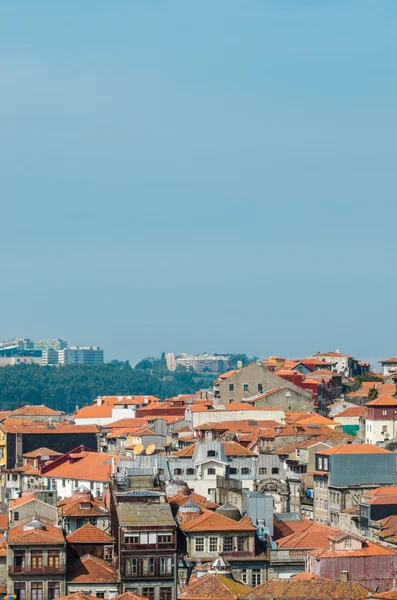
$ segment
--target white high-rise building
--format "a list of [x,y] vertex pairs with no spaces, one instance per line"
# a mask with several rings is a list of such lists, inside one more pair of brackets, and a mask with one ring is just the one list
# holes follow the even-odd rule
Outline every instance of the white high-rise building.
[[104,352],[100,347],[84,346],[72,346],[58,351],[58,362],[60,365],[79,364],[96,365],[103,364],[104,360]]

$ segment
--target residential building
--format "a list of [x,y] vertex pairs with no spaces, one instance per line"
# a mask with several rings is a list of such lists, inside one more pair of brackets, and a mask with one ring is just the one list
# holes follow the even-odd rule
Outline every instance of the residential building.
[[102,500],[95,497],[90,489],[81,485],[73,491],[70,497],[65,498],[58,502],[58,509],[63,529],[68,534],[82,527],[88,523],[103,531],[107,531],[110,527],[109,512]]
[[198,355],[180,354],[168,353],[166,356],[167,368],[171,371],[175,371],[179,365],[180,366],[190,369],[198,373],[215,373],[213,374],[221,373],[227,370],[228,366],[228,357],[220,355],[212,355],[206,354]]
[[214,384],[214,404],[221,404],[225,405],[246,400],[256,404],[260,397],[263,406],[274,406],[272,397],[268,398],[264,397],[263,394],[272,390],[278,390],[281,388],[286,388],[286,390],[279,399],[278,406],[284,410],[313,410],[314,404],[311,392],[306,391],[294,383],[277,375],[269,370],[267,362],[264,360],[261,364],[253,363],[238,369],[226,378],[219,378]]
[[358,505],[363,493],[376,488],[380,485],[396,485],[396,455],[382,448],[368,444],[343,444],[316,453],[316,466],[313,472],[314,482],[314,519],[318,522],[335,526],[339,526],[341,511]]
[[320,548],[307,553],[307,572],[314,575],[341,581],[352,581],[364,586],[373,591],[383,592],[393,587],[397,565],[397,550],[367,541],[354,534],[343,532],[329,536],[330,545],[326,548]]
[[[118,575],[115,566],[110,563],[90,554],[86,554],[69,567],[67,573],[67,586],[70,594],[78,592],[85,594],[94,596],[96,598],[103,598],[107,600],[116,596],[118,591]],[[92,544],[95,545],[95,539]]]
[[397,399],[389,396],[384,396],[371,401],[366,404],[367,411],[366,422],[366,441],[370,444],[374,444],[394,439],[397,437]]
[[99,396],[94,400],[92,405],[82,407],[82,408],[75,411],[74,422],[79,425],[87,425],[94,424],[100,426],[105,426],[123,419],[135,419],[137,410],[154,402],[159,402],[159,399],[153,396],[118,396]]
[[59,351],[51,347],[46,347],[48,348],[43,348],[41,352],[41,365],[43,366],[58,365],[59,359]]
[[322,360],[331,364],[334,371],[340,374],[351,377],[357,377],[370,371],[370,363],[360,361],[351,356],[345,355],[336,350],[323,353],[319,352],[314,355],[315,358]]
[[12,469],[23,464],[23,455],[44,446],[58,452],[63,454],[70,451],[80,445],[85,444],[94,449],[98,448],[99,428],[95,425],[77,425],[69,423],[65,421],[55,423],[52,419],[47,422],[38,422],[16,418],[9,418],[0,423],[0,432],[6,435],[6,465],[7,469]]
[[36,517],[54,525],[58,523],[58,513],[56,505],[56,494],[52,493],[54,497],[50,497],[46,492],[24,492],[20,497],[9,501],[9,526],[15,525],[30,518]]
[[362,382],[361,387],[359,390],[347,393],[344,399],[357,405],[366,405],[368,401],[369,401],[375,397],[374,393],[376,389],[376,398],[381,398],[385,396],[393,396],[396,392],[396,385],[393,383],[371,382]]
[[96,452],[84,446],[80,446],[61,456],[42,467],[40,474],[44,484],[45,489],[52,490],[56,490],[59,499],[69,498],[77,488],[87,488],[97,498],[102,498],[105,488],[108,484],[111,476],[120,458],[106,454]]
[[180,600],[197,600],[202,598],[204,600],[236,600],[242,597],[249,591],[249,587],[232,573],[229,563],[222,557],[218,558],[212,563],[208,572],[201,573],[184,588],[177,598]]
[[378,522],[388,517],[397,515],[397,486],[388,486],[374,489],[364,493],[361,498],[358,509],[358,514],[359,530],[361,534],[371,538],[378,535],[380,529]]
[[382,366],[382,372],[383,376],[387,376],[393,374],[397,371],[397,357],[393,357],[388,359],[387,359],[380,361],[379,361]]
[[79,364],[96,365],[103,364],[104,360],[104,352],[99,346],[72,346],[71,347],[62,349],[58,351],[58,363],[61,365]]
[[273,420],[281,424],[284,419],[284,410],[277,407],[256,407],[248,403],[238,403],[223,405],[219,405],[211,407],[196,404],[188,406],[184,409],[184,419],[186,424],[192,431],[197,427],[206,423],[217,423],[225,421],[234,421],[253,420],[257,421],[266,420]]
[[122,492],[114,479],[110,492],[110,503],[112,534],[115,540],[115,551],[118,558],[118,571],[123,584],[123,591],[135,592],[151,600],[173,600],[173,560],[177,549],[176,524],[170,507],[163,492],[153,490],[137,489],[124,489]]
[[114,557],[114,539],[112,536],[88,522],[80,528],[73,531],[66,536],[68,544],[68,563],[71,564],[81,559],[86,556],[94,557],[113,565]]
[[55,410],[48,407],[44,405],[25,405],[10,412],[6,419],[20,419],[41,422],[60,422],[65,420],[65,413],[62,411]]
[[7,538],[8,590],[13,592],[21,600],[54,600],[66,593],[66,543],[61,528],[38,517],[34,517],[9,527]]

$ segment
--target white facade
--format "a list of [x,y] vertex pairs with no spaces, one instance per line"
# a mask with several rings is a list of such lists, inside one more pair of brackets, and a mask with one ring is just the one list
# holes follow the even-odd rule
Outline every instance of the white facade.
[[91,491],[92,495],[96,498],[102,499],[105,487],[108,485],[108,481],[92,481],[81,479],[70,479],[47,477],[45,475],[41,477],[44,484],[44,489],[56,490],[58,495],[59,500],[69,498],[78,487],[83,486]]
[[284,420],[284,411],[277,408],[261,409],[253,407],[247,410],[227,410],[221,405],[219,405],[212,410],[200,411],[196,412],[189,407],[186,408],[185,415],[185,423],[191,428],[208,423],[218,423],[224,421],[255,420],[258,421],[273,420],[283,424]]
[[349,372],[349,357],[337,353],[337,350],[331,357],[327,352],[323,355],[319,354],[316,354],[316,358],[335,365],[333,368],[339,373],[343,373],[348,376]]
[[375,420],[371,420],[367,418],[366,425],[366,443],[372,444],[376,444],[378,442],[383,442],[389,439],[393,439],[397,437],[397,414],[395,419]]
[[382,366],[382,372],[384,376],[386,376],[395,373],[397,370],[397,357],[395,362],[381,362]]
[[127,405],[124,407],[118,406],[111,409],[111,416],[105,417],[94,417],[96,416],[81,418],[78,417],[73,420],[76,425],[93,425],[104,426],[122,419],[127,418],[136,418],[136,406],[132,405]]
[[71,346],[71,347],[58,351],[58,361],[60,365],[75,364],[85,364],[94,365],[103,364],[104,360],[104,351],[99,347],[89,347]]

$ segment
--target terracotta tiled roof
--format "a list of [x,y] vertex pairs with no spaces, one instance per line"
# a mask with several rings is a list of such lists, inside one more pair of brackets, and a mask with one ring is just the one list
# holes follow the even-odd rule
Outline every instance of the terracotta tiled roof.
[[16,409],[11,412],[11,415],[31,416],[58,416],[65,414],[61,411],[58,411],[50,408],[44,405],[27,405]]
[[377,389],[379,398],[385,396],[393,396],[396,391],[396,386],[393,384],[388,384],[376,382],[363,382],[361,388],[355,392],[351,392],[345,395],[345,400],[349,400],[351,398],[358,398],[362,397],[364,398],[368,397],[371,389],[375,387]]
[[312,523],[312,525],[303,532],[296,532],[277,541],[279,547],[285,549],[312,549],[329,546],[329,535],[337,533],[339,530],[316,523]]
[[350,557],[381,556],[388,556],[397,554],[397,550],[368,541],[363,541],[363,547],[355,550],[349,549],[336,550],[333,543],[325,548],[320,548],[310,551],[311,556],[326,558],[345,557],[343,556]]
[[67,542],[74,544],[83,544],[87,543],[100,544],[110,544],[114,542],[114,538],[107,533],[96,527],[90,523],[86,523],[86,524],[70,533],[66,536]]
[[167,498],[170,505],[175,504],[173,505],[182,506],[187,502],[192,501],[197,504],[201,507],[207,508],[211,510],[218,508],[219,505],[213,502],[208,501],[205,497],[199,494],[193,493],[188,496],[184,496],[183,494],[179,494],[175,496]]
[[353,406],[355,407],[350,407],[343,411],[335,415],[335,420],[339,417],[356,417],[363,416],[365,415],[367,411],[365,406]]
[[285,521],[278,519],[276,515],[274,518],[274,539],[278,541],[281,538],[287,537],[296,532],[303,532],[313,525],[313,521],[305,518],[295,521],[293,520],[289,521]]
[[225,531],[256,531],[256,529],[249,518],[243,519],[239,522],[218,513],[210,511],[205,511],[203,514],[196,518],[180,525],[181,529],[186,532]]
[[113,597],[113,600],[147,600],[147,598],[139,595],[133,592],[126,592],[124,593]]
[[11,499],[9,502],[9,508],[12,509],[22,505],[30,501],[35,498],[35,493],[33,492],[23,492],[21,497],[15,499]]
[[108,482],[112,469],[112,460],[115,459],[117,465],[120,457],[115,457],[109,454],[93,452],[80,452],[82,453],[71,454],[73,461],[61,462],[62,457],[57,459],[42,469],[42,474],[46,477],[55,478],[78,479],[83,479],[89,481],[97,481]]
[[397,357],[393,357],[391,358],[379,361],[382,364],[397,364]]
[[61,528],[50,524],[41,519],[37,519],[40,523],[42,528],[37,528],[24,530],[25,526],[33,520],[31,518],[19,523],[8,530],[8,545],[47,545],[64,544],[65,540]]
[[391,406],[396,407],[397,405],[397,399],[393,397],[389,396],[383,396],[379,398],[378,398],[366,403],[366,406]]
[[87,554],[73,564],[68,570],[68,583],[114,583],[118,580],[116,569],[114,566],[107,563],[101,559],[91,555]]
[[305,415],[301,415],[293,422],[301,424],[313,424],[330,425],[334,426],[335,422],[331,419],[316,413],[308,413]]
[[183,589],[177,599],[184,600],[233,600],[246,594],[250,587],[236,581],[230,577],[217,573],[209,574],[200,577]]
[[0,542],[0,557],[6,557],[7,555],[7,548],[6,541],[4,540]]
[[317,580],[328,581],[332,581],[332,579],[323,577],[309,573],[305,572],[302,572],[297,574],[290,577],[291,580]]
[[333,455],[366,454],[391,454],[391,452],[377,446],[369,444],[343,444],[327,449],[329,450],[320,451],[319,454],[328,456]]
[[107,424],[104,428],[108,430],[108,429],[113,430],[119,428],[123,429],[130,428],[134,429],[135,428],[140,427],[148,424],[148,418],[124,418],[119,420],[112,423]]
[[[101,500],[95,498],[94,499],[90,493],[84,494],[74,492],[72,496],[58,502],[58,508],[63,517],[96,516],[108,516],[108,511]],[[84,507],[79,506],[84,503]],[[88,509],[87,504],[91,505]]]
[[99,428],[95,425],[78,425],[62,421],[62,422],[50,424],[46,422],[41,422],[11,418],[7,418],[0,425],[1,430],[7,433],[20,433],[41,434],[78,433],[95,433],[99,432]]
[[244,420],[232,421],[208,422],[201,425],[196,426],[194,429],[198,431],[205,430],[228,431],[234,432],[238,431],[247,433],[254,430],[259,427],[264,428],[269,428],[281,425],[280,423],[274,420],[260,420],[246,419]]
[[4,513],[0,513],[0,532],[5,530],[7,528],[8,522],[8,514]]
[[397,588],[395,588],[385,592],[373,594],[370,598],[378,599],[383,600],[397,600]]
[[25,453],[22,455],[26,458],[35,458],[43,456],[53,457],[62,455],[62,453],[50,449],[46,447],[40,447],[33,451]]
[[236,373],[236,370],[230,370],[226,372],[220,375],[219,374],[219,379],[221,379],[223,380],[228,378]]
[[251,590],[244,596],[244,600],[258,599],[297,600],[303,599],[312,600],[363,600],[369,597],[369,590],[363,586],[355,582],[329,581],[317,580],[271,579],[271,580]]
[[[222,442],[225,453],[227,457],[232,456],[257,456],[257,454],[249,450],[240,444],[236,442],[230,441]],[[180,457],[186,457],[193,456],[196,445],[197,444],[193,444],[188,447],[178,451],[173,454],[173,456]],[[185,437],[181,439],[184,441]]]

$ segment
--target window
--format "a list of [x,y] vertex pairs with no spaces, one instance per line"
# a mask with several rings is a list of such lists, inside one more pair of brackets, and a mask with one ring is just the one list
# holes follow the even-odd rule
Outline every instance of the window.
[[154,600],[155,598],[155,588],[151,587],[146,587],[142,588],[142,595],[149,600]]
[[387,410],[382,410],[382,415],[385,416],[387,415]]
[[350,549],[352,546],[352,540],[349,536],[347,539],[346,537],[345,543],[345,547],[346,549]]
[[43,600],[43,586],[42,582],[31,582],[31,600]]
[[324,470],[328,470],[328,458],[324,458]]
[[212,552],[218,552],[218,538],[216,537],[210,537],[209,540],[209,551]]
[[14,572],[23,572],[25,569],[25,551],[18,551],[18,550],[14,552]]
[[241,470],[241,474],[244,475],[248,475],[250,474],[250,470],[249,468],[243,467]]
[[172,564],[171,557],[160,557],[160,574],[170,574],[172,571]]
[[259,569],[252,569],[252,585],[253,587],[257,586],[261,584],[261,570]]
[[237,540],[237,546],[238,552],[246,552],[248,548],[248,538],[245,536],[239,536]]
[[130,575],[136,575],[137,573],[137,559],[135,558],[125,558],[125,564],[124,562],[125,568],[125,573],[127,576]]
[[382,433],[387,433],[387,426],[382,426]]
[[223,538],[223,551],[226,552],[233,552],[233,537],[227,537]]
[[140,536],[140,540],[139,540],[141,545],[147,545],[149,542],[149,537],[148,533],[140,533],[139,538]]
[[164,469],[158,469],[158,475],[164,475]]
[[124,536],[124,540],[125,544],[139,544],[139,536],[137,533],[131,534],[125,533]]
[[323,461],[322,457],[318,457],[318,467],[321,471],[323,467]]
[[26,600],[26,583],[24,582],[15,582],[14,585],[14,592],[17,596],[19,600]]
[[207,474],[210,475],[215,475],[216,473],[216,472],[215,468],[208,468],[207,470]]
[[207,457],[213,457],[217,456],[217,452],[214,450],[208,450],[207,455]]
[[76,527],[79,528],[83,526],[84,525],[84,521],[83,518],[76,518]]
[[64,479],[62,479],[62,486],[63,488],[66,487],[66,480]]
[[186,474],[189,475],[193,475],[195,474],[195,470],[193,468],[189,468],[186,470]]
[[241,572],[241,579],[242,583],[247,584],[248,582],[248,574],[247,569],[242,569]]
[[105,598],[105,592],[103,591],[97,591],[96,593],[96,597],[99,598]]
[[263,392],[263,386],[262,384],[258,384],[258,392]]
[[174,475],[182,475],[182,470],[178,468],[176,469],[174,469]]
[[328,508],[328,502],[325,498],[324,500],[324,509],[327,510]]
[[104,549],[104,560],[111,561],[113,558],[113,547],[111,546],[105,546]]
[[245,383],[244,385],[243,383],[243,390],[244,392],[248,392],[249,390],[249,384]]
[[14,514],[14,521],[19,521],[19,512],[15,511]]
[[147,574],[153,575],[155,572],[155,561],[154,557],[144,557],[142,560],[142,571],[144,575],[149,575]]
[[43,566],[43,554],[41,550],[32,550],[31,553],[31,566],[32,570],[41,570]]
[[235,468],[230,468],[230,469],[229,473],[232,475],[233,473],[234,475],[237,474],[237,469]]
[[279,474],[279,468],[275,467],[272,467],[271,472],[273,474]]
[[234,384],[229,384],[229,391],[232,392],[234,391]]
[[195,538],[195,551],[198,552],[203,552],[204,550],[204,538],[202,537],[197,537],[199,538]]
[[159,599],[162,600],[172,600],[172,588],[168,587],[160,587],[159,594]]
[[320,498],[320,509],[323,509],[323,500],[324,499]]
[[172,542],[172,533],[170,532],[165,532],[163,533],[159,533],[158,536],[158,543],[165,544],[173,543]]
[[259,474],[262,475],[266,475],[267,473],[267,469],[266,467],[263,467],[259,468]]
[[49,550],[48,553],[48,566],[54,568],[59,568],[60,566],[60,554],[58,550]]

